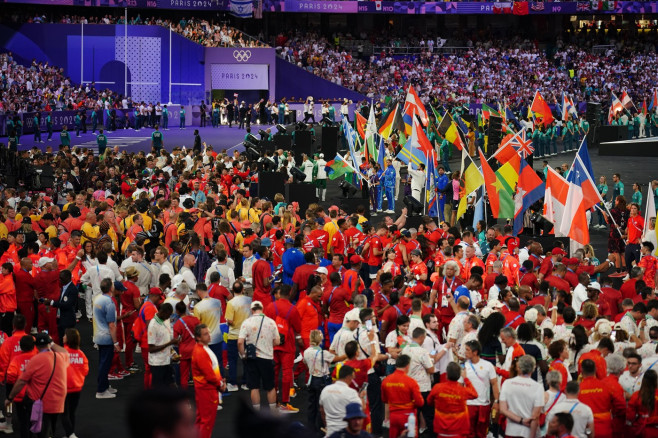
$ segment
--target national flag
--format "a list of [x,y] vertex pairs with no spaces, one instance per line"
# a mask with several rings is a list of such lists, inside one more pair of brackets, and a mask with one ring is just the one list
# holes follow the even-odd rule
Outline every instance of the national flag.
[[648,113],[648,111],[646,101],[646,97],[643,101],[642,108],[642,114],[646,117]]
[[394,121],[396,117],[398,109],[398,105],[396,102],[394,109],[388,113],[386,117],[382,119],[382,121],[379,126],[378,131],[382,138],[386,139],[390,138],[394,128]]
[[410,85],[406,96],[403,113],[403,118],[405,125],[405,131],[408,136],[411,132],[411,129],[413,125],[413,119],[415,114],[419,116],[423,125],[426,126],[428,121],[428,117],[427,112],[422,102],[413,87]]
[[384,169],[385,146],[385,141],[383,136],[379,136],[379,142],[377,158],[377,162],[380,166],[381,169]]
[[515,1],[513,5],[513,14],[516,15],[528,15],[529,13],[529,2],[527,1]]
[[577,3],[577,11],[581,12],[590,11],[590,3],[586,1],[580,1],[578,2]]
[[355,111],[355,122],[357,131],[362,139],[366,138],[365,137],[365,132],[367,123],[367,119],[361,115],[359,111]]
[[538,91],[536,91],[533,101],[531,105],[530,109],[536,117],[541,117],[542,122],[545,126],[551,124],[554,119],[552,113],[548,104]]
[[612,123],[616,114],[624,109],[624,107],[621,101],[616,97],[614,93],[610,93],[612,94],[612,102],[609,110],[608,119],[608,123]]
[[546,188],[544,199],[544,214],[547,219],[554,224],[554,233],[556,237],[565,237],[565,235],[559,232],[564,218],[564,212],[569,188],[569,184],[559,173],[549,166],[547,171]]
[[560,110],[561,116],[561,120],[565,121],[568,119],[570,102],[569,102],[565,93],[563,93],[562,96],[562,104]]
[[[462,181],[463,193],[460,193],[460,201],[457,212],[457,219],[461,218],[466,211],[468,202],[467,199],[470,193],[476,190],[484,184],[484,180],[482,174],[474,163],[470,157],[469,158],[470,163],[462,175]],[[463,153],[464,155],[465,150],[464,148]]]
[[326,172],[329,179],[333,180],[345,174],[353,171],[353,170],[341,155],[337,154],[335,158],[327,163],[325,167]]
[[368,163],[371,159],[377,161],[377,157],[378,149],[375,136],[379,134],[377,132],[377,128],[375,116],[374,106],[371,101],[371,105],[368,120],[366,126],[365,138],[367,153]]
[[468,132],[468,124],[462,117],[458,116],[453,119],[463,134],[466,135]]
[[428,158],[426,166],[426,174],[427,176],[425,190],[426,188],[426,194],[427,214],[431,217],[438,217],[439,213],[438,208],[438,202],[436,189],[437,187],[438,171],[436,165],[436,158],[433,150],[431,154]]
[[347,122],[347,118],[343,118],[343,127],[348,145],[350,154],[350,160],[352,161],[352,165],[355,169],[359,169],[359,163],[356,152],[356,142],[358,139],[356,133],[349,123]]
[[522,231],[523,227],[523,222],[524,212],[532,205],[543,197],[545,193],[545,184],[523,157],[520,163],[520,168],[517,186],[517,191],[514,200],[515,207],[514,216],[514,234],[516,235]]
[[658,89],[654,89],[648,110],[650,111],[656,108],[658,108]]
[[502,143],[502,146],[493,154],[491,158],[495,158],[497,160],[502,164],[510,163],[513,169],[514,169],[518,172],[520,168],[520,157],[516,149],[510,145],[509,141],[506,143]]
[[586,211],[599,203],[603,202],[598,191],[597,186],[593,177],[593,171],[587,147],[586,137],[584,137],[573,162],[568,174],[567,181],[571,184],[579,185],[583,198],[583,207]]
[[517,128],[520,128],[520,123],[512,111],[506,105],[505,110],[505,119],[509,121],[510,120],[515,122]]
[[622,93],[621,98],[621,102],[624,108],[629,109],[634,106],[634,105],[630,97],[625,90]]
[[560,233],[569,237],[576,242],[582,245],[589,244],[590,239],[586,214],[586,210],[583,203],[584,202],[583,191],[579,185],[570,182],[569,185],[564,211],[563,219],[560,228]]
[[479,221],[484,220],[485,220],[484,203],[484,196],[479,196],[478,200],[476,202],[474,210],[473,227],[473,229],[477,229],[477,225]]
[[242,18],[251,18],[253,14],[253,0],[230,0],[230,10],[231,14],[237,17]]
[[439,133],[447,140],[456,146],[460,151],[465,147],[465,143],[457,126],[454,122],[451,115],[446,111],[442,120],[438,127]]
[[412,135],[411,137],[413,146],[421,150],[425,156],[429,156],[434,150],[432,145],[424,131],[419,121],[416,119],[413,124]]
[[481,150],[479,151],[486,192],[488,196],[492,213],[495,218],[504,217],[508,218],[513,217],[514,211],[514,203],[511,194],[506,188],[499,178],[489,165]]
[[568,97],[569,105],[568,111],[572,116],[577,117],[578,117],[578,110],[571,97]]
[[499,117],[502,115],[499,112],[485,104],[482,104],[482,115],[484,119],[484,120],[488,120],[491,115]]
[[527,137],[526,132],[526,128],[524,127],[509,140],[508,144],[513,147],[522,158],[526,159],[534,153],[534,148],[532,145],[532,139]]
[[414,134],[412,132],[412,135],[407,141],[397,156],[397,158],[406,164],[414,170],[419,168],[420,164],[425,164],[427,159],[425,155],[419,148],[412,146]]

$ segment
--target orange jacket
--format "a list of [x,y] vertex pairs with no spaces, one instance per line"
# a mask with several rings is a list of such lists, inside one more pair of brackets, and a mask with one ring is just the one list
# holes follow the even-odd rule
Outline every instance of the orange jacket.
[[8,275],[0,275],[0,313],[13,312],[17,309],[16,290],[14,281],[12,273]]
[[320,305],[316,304],[307,296],[298,301],[296,306],[301,319],[301,330],[300,334],[303,339],[308,339],[310,335],[310,331],[319,329],[321,322],[321,310]]
[[388,376],[382,381],[381,388],[381,396],[383,402],[389,404],[389,408],[390,412],[401,411],[413,412],[417,408],[423,406],[424,400],[420,391],[418,383],[414,379],[410,377],[402,370],[396,369],[393,373]]
[[554,370],[560,373],[562,377],[562,381],[560,385],[560,391],[564,392],[566,388],[568,381],[568,373],[567,369],[564,365],[563,361],[559,360],[554,360],[549,367],[549,372]]
[[457,382],[452,381],[436,384],[428,396],[427,402],[434,405],[435,409],[435,415],[433,424],[435,433],[447,432],[456,435],[468,436],[470,429],[470,423],[468,409],[466,401],[478,398],[477,392],[468,378],[464,378],[464,386]]
[[67,392],[69,393],[80,392],[84,384],[85,378],[89,371],[89,366],[87,356],[79,349],[73,349],[65,345],[64,347],[69,354],[69,358],[70,364],[67,368]]
[[636,416],[646,416],[646,426],[654,426],[658,425],[658,389],[655,395],[654,408],[652,412],[648,412],[646,408],[642,404],[639,391],[636,391],[630,398],[626,412],[626,417],[629,422],[633,422],[636,418]]
[[606,378],[607,374],[607,364],[600,351],[595,349],[581,355],[578,361],[578,373],[582,375],[582,362],[587,359],[591,360],[595,363],[596,371],[596,375],[597,379],[602,380]]
[[14,331],[11,337],[8,337],[2,344],[0,348],[0,382],[4,381],[8,367],[12,359],[17,355],[22,353],[19,344],[21,338],[26,335],[26,331]]
[[[26,353],[22,352],[14,357],[11,361],[8,368],[7,373],[7,383],[15,384],[19,377],[24,371],[26,366],[30,359],[36,355],[38,351],[35,347],[32,351]],[[23,401],[27,388],[26,385],[16,396],[14,399],[15,402]]]
[[202,344],[197,343],[192,353],[192,373],[195,389],[218,389],[221,385],[222,378],[219,367],[214,368],[210,357]]
[[603,436],[612,434],[612,415],[621,417],[625,415],[626,405],[624,398],[617,393],[610,387],[609,383],[590,376],[583,379],[580,386],[579,400],[589,406],[593,411],[595,427],[595,436]]

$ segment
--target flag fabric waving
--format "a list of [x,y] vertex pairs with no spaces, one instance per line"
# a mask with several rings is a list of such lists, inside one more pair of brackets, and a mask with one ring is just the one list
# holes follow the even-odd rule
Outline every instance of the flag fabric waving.
[[406,96],[403,113],[403,118],[405,126],[405,134],[410,135],[415,115],[419,116],[423,125],[426,126],[428,121],[428,117],[427,112],[422,102],[413,87],[410,85]]
[[586,137],[584,137],[575,157],[567,177],[567,181],[571,184],[577,185],[581,188],[583,195],[583,206],[586,211],[598,203],[603,202],[598,191],[597,186],[594,180],[592,167],[587,147]]
[[356,111],[355,112],[355,122],[357,131],[362,139],[366,138],[365,137],[365,132],[367,123],[367,119],[360,114],[360,112]]
[[533,101],[531,105],[530,109],[536,117],[540,117],[542,121],[542,124],[546,126],[552,123],[554,119],[552,113],[548,104],[538,91],[536,91]]
[[623,111],[624,107],[621,101],[616,97],[614,93],[611,93],[612,97],[612,102],[609,110],[608,119],[608,123],[612,123],[617,112]]
[[451,115],[446,111],[437,129],[440,134],[447,140],[456,146],[460,151],[465,147],[465,143],[458,128],[453,119]]
[[625,90],[622,93],[621,98],[621,102],[624,107],[624,108],[629,109],[635,105],[632,101],[630,97]]
[[409,166],[414,170],[419,168],[420,164],[425,164],[427,159],[424,153],[418,148],[413,146],[413,139],[414,135],[412,132],[412,137],[409,138],[397,156],[397,158]]
[[527,159],[531,155],[534,153],[534,148],[532,145],[532,139],[526,137],[526,128],[524,127],[518,132],[509,140],[508,145],[514,148],[517,152],[523,159]]
[[520,163],[520,168],[517,186],[517,192],[514,199],[515,208],[514,217],[514,234],[516,235],[523,230],[523,219],[525,211],[533,204],[545,196],[545,184],[523,157]]
[[[463,193],[460,193],[460,199],[456,219],[459,219],[466,212],[468,201],[467,199],[470,193],[476,190],[485,183],[481,173],[470,157],[469,158],[470,163],[462,175],[462,181]],[[464,154],[465,148],[462,153]]]
[[379,136],[379,142],[377,158],[377,162],[380,166],[381,169],[384,169],[385,146],[385,141],[383,136]]
[[439,217],[438,205],[439,206],[436,189],[437,187],[438,171],[435,162],[436,158],[433,150],[427,160],[426,171],[427,178],[425,187],[426,193],[427,214],[431,217]]
[[327,163],[325,167],[326,172],[329,179],[333,180],[345,174],[354,171],[352,169],[341,155],[337,154],[335,158]]
[[391,135],[394,128],[394,121],[397,115],[398,109],[398,104],[396,104],[393,110],[389,112],[387,116],[379,126],[378,131],[381,136],[386,139],[390,138]]
[[[642,235],[644,236],[649,230],[649,225],[652,218],[656,219],[657,211],[655,203],[653,190],[651,181],[650,183],[649,181],[647,191],[647,200],[644,218],[644,226]],[[655,249],[658,250],[658,248]]]
[[650,111],[653,109],[658,108],[658,89],[654,89],[652,95],[652,96],[648,109]]
[[564,219],[564,212],[569,188],[569,184],[562,176],[549,166],[547,171],[546,188],[544,199],[544,214],[547,219],[554,224],[554,233],[556,237],[566,237],[560,231],[562,223]]
[[494,172],[488,163],[481,150],[479,150],[480,159],[484,178],[485,189],[488,196],[492,213],[495,218],[511,218],[514,214],[514,203],[510,192],[507,188],[505,183],[502,182],[500,177]]

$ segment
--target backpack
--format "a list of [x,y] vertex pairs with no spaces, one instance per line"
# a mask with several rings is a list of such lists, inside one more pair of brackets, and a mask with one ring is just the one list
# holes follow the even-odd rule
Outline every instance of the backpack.
[[285,317],[279,316],[278,309],[275,302],[274,306],[276,318],[275,317],[275,322],[278,331],[281,338],[281,344],[285,343],[285,336],[289,333],[290,327],[289,328],[288,318],[294,306],[291,305]]

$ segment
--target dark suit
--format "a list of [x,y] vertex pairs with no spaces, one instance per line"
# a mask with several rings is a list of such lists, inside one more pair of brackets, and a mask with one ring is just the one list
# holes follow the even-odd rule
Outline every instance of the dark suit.
[[59,299],[52,302],[52,307],[58,309],[57,326],[58,327],[59,339],[62,340],[66,329],[75,327],[76,323],[75,305],[78,299],[78,289],[73,283],[69,283],[66,287],[63,294],[61,292]]

